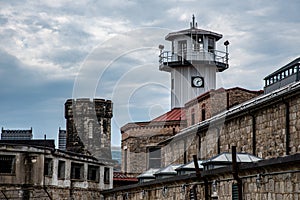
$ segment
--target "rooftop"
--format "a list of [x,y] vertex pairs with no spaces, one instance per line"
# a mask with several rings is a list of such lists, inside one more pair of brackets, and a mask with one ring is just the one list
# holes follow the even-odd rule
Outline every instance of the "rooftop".
[[152,120],[152,121],[156,122],[167,121],[177,121],[184,120],[186,119],[185,112],[184,108],[173,108],[172,110],[167,112],[160,116]]

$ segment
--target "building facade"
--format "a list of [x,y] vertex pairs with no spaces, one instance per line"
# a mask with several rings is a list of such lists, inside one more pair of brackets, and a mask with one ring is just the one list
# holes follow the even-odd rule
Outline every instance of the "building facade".
[[158,145],[158,142],[163,141],[177,134],[182,128],[186,127],[185,113],[183,109],[179,108],[175,108],[165,114],[147,122],[141,122],[129,123],[121,128],[122,138],[121,144],[122,150],[122,164],[121,171],[127,174],[131,174],[135,176],[150,168],[157,167],[161,166],[161,149]]
[[[160,44],[160,70],[171,72],[171,111],[178,106],[184,111],[184,120],[185,126],[181,126],[178,132],[166,138],[155,138],[155,141],[151,140],[152,148],[156,148],[155,161],[159,160],[161,168],[168,169],[172,166],[188,164],[194,160],[195,166],[195,172],[188,175],[163,178],[154,177],[154,181],[142,182],[136,185],[117,188],[103,192],[106,199],[260,199],[300,199],[299,189],[300,181],[300,169],[299,165],[300,145],[299,125],[300,87],[299,79],[300,71],[300,57],[294,60],[266,77],[264,91],[250,91],[242,88],[216,89],[212,87],[216,77],[211,71],[214,65],[214,73],[228,68],[228,54],[227,47],[230,42],[225,41],[226,51],[225,58],[218,63],[216,55],[209,59],[205,56],[197,56],[202,53],[207,54],[214,52],[218,34],[197,29],[193,24],[190,29],[171,33],[165,37],[172,42],[172,52],[163,52],[164,47]],[[122,127],[122,143],[126,144],[126,150],[130,149],[133,154],[143,149],[148,140],[140,140],[149,133],[156,135],[159,131],[153,132],[147,122],[140,122],[136,124],[130,123]],[[215,157],[229,152],[233,154],[229,161],[230,165],[215,167],[205,167],[201,173],[196,166],[199,161],[205,163]],[[133,166],[132,171],[136,170],[136,160],[141,161],[145,174],[152,170],[144,161],[150,162],[150,151],[144,151],[144,156],[138,155],[129,159],[123,156],[124,165]],[[259,159],[246,163],[236,163],[235,151],[241,154],[249,154]],[[126,140],[131,134],[135,139],[131,143]],[[193,52],[187,49],[197,50],[197,45],[204,51]],[[135,126],[135,129],[126,128]]]
[[108,189],[112,188],[113,169],[110,162],[100,161],[93,157],[75,153],[62,151],[52,148],[25,145],[11,144],[0,144],[0,158],[1,162],[0,169],[0,198],[3,199],[86,199],[100,199],[102,189]]
[[[242,90],[248,98],[240,97],[236,99],[244,99],[243,102],[229,103],[229,108],[215,114],[209,115],[207,119],[195,118],[195,123],[190,122],[194,119],[186,114],[187,127],[182,129],[177,134],[157,144],[160,148],[162,166],[169,166],[180,165],[197,160],[206,163],[219,155],[233,151],[233,146],[236,152],[251,154],[263,159],[246,163],[234,165],[233,156],[227,165],[216,167],[217,163],[223,163],[219,160],[210,167],[205,166],[201,172],[194,168],[194,172],[187,175],[178,174],[164,179],[156,178],[152,181],[144,182],[134,185],[107,190],[102,194],[108,199],[229,199],[299,199],[300,173],[300,134],[299,120],[300,113],[299,109],[300,103],[300,82],[293,80],[277,89],[269,89],[273,86],[267,81],[264,94],[257,96],[262,91],[254,92],[236,88],[232,90],[227,90],[227,94],[234,93],[238,95]],[[208,104],[209,97],[202,98],[205,94],[186,104],[189,109],[194,109],[198,116],[202,116],[202,110],[194,107],[196,105]],[[286,66],[293,69],[299,69],[299,57],[297,62],[293,61],[276,72],[280,74],[288,70]],[[281,81],[287,81],[291,80],[289,76],[283,77],[272,83],[277,84]],[[290,76],[300,75],[300,71],[294,71]]]

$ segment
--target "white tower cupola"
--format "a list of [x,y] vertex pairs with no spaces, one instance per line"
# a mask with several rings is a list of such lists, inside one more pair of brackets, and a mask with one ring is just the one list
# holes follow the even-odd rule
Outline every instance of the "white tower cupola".
[[171,47],[171,51],[164,51],[164,45],[158,45],[161,52],[159,58],[159,70],[171,73],[171,108],[179,107],[183,107],[185,103],[202,94],[212,89],[216,89],[216,73],[224,71],[228,68],[228,49],[229,41],[223,42],[226,47],[226,52],[216,50],[216,42],[222,38],[222,35],[217,33],[196,28],[198,27],[193,14],[189,29],[169,33],[165,38],[167,40],[172,42]]

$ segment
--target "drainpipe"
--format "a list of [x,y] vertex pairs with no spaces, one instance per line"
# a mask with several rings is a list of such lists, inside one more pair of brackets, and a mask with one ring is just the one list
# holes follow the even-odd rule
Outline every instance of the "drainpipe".
[[286,139],[286,155],[290,155],[290,117],[289,102],[288,102],[283,99],[282,100],[285,106],[285,123]]
[[250,113],[250,115],[252,118],[252,154],[255,155],[256,155],[256,119],[255,115]]
[[296,81],[299,81],[299,65],[297,65],[296,77]]
[[186,150],[187,152],[186,145],[186,137],[184,140],[184,157],[183,160],[185,165],[187,162],[187,154]]
[[242,179],[238,176],[238,172],[237,159],[236,146],[232,146],[232,170],[233,178],[237,181],[238,189],[238,200],[242,200]]
[[220,154],[220,128],[216,127],[215,127],[217,131],[217,154]]
[[[205,192],[204,190],[205,196],[205,200],[209,200],[209,184],[207,178],[203,177],[201,177],[201,174],[200,169],[198,163],[198,159],[196,155],[193,155],[193,159],[195,167],[196,173],[196,175],[198,179],[202,178],[204,180]],[[196,195],[195,196],[197,199]]]

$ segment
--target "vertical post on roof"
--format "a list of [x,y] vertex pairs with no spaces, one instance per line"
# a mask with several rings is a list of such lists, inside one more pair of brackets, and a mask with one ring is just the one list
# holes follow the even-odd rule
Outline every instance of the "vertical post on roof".
[[200,169],[198,164],[198,160],[196,155],[193,155],[193,159],[195,167],[197,177],[201,177]]
[[203,177],[201,177],[201,174],[198,162],[198,159],[196,155],[193,155],[193,159],[196,172],[196,175],[199,179],[202,178],[204,182],[205,190],[204,192],[205,196],[205,200],[209,200],[209,189],[208,182],[207,178]]
[[238,200],[242,200],[242,180],[239,178],[238,173],[237,159],[236,146],[232,146],[232,173],[234,178],[237,182],[238,188]]

